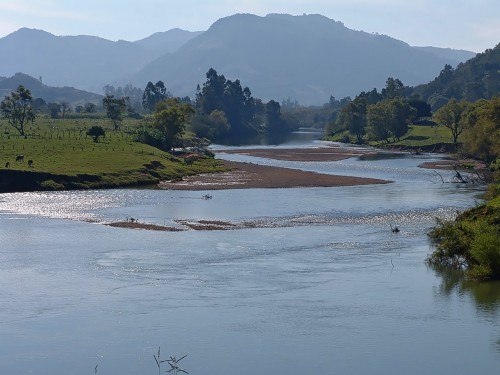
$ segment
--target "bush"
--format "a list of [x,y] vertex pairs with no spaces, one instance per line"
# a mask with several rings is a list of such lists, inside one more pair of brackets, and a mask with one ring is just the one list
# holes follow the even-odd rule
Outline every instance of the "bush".
[[471,245],[471,254],[475,262],[473,264],[470,270],[470,275],[474,278],[479,279],[500,278],[500,231],[492,226],[486,226],[482,227],[478,227],[474,235]]
[[94,125],[96,126],[93,126],[88,130],[86,134],[92,137],[94,142],[99,142],[99,138],[105,136],[105,130],[100,126]]
[[41,182],[40,186],[42,189],[43,190],[54,191],[59,190],[63,190],[65,189],[64,185],[61,184],[56,182],[53,180],[46,180],[42,182]]
[[438,221],[438,226],[428,234],[436,246],[432,254],[426,259],[428,263],[440,266],[449,266],[457,268],[466,268],[468,276],[475,279],[500,279],[500,208],[489,205],[483,205],[467,211],[458,216],[455,221]]

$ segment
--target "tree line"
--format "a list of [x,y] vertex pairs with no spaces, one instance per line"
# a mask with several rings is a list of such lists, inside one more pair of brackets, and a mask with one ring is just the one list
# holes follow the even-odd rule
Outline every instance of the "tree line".
[[327,136],[347,131],[356,138],[356,143],[363,143],[367,141],[378,141],[399,140],[408,130],[409,126],[415,118],[425,118],[431,116],[430,107],[425,101],[420,100],[416,97],[407,97],[408,88],[397,78],[388,77],[386,85],[379,93],[375,88],[368,92],[362,92],[342,107],[333,117],[326,129]]
[[[211,142],[232,143],[249,142],[252,138],[264,136],[272,139],[288,133],[298,126],[292,116],[283,116],[280,104],[273,100],[266,102],[252,96],[251,90],[247,87],[243,87],[238,79],[232,81],[217,73],[213,68],[206,73],[206,82],[199,86],[194,101],[188,97],[174,98],[161,80],[156,83],[148,82],[144,90],[140,90],[141,94],[141,107],[149,116],[144,117],[138,113],[129,96],[119,96],[120,94],[133,93],[136,101],[139,91],[130,86],[116,89],[110,85],[104,87],[106,94],[102,101],[102,106],[115,131],[120,131],[123,119],[127,117],[142,118],[137,134],[137,140],[168,150],[181,145],[181,137],[187,129],[197,137]],[[46,109],[51,117],[55,118],[62,114],[63,119],[68,112],[74,111],[68,103],[46,103],[41,99],[33,99],[30,91],[22,86],[4,98],[1,104],[2,116],[24,137],[26,123],[34,121],[37,113],[43,113],[42,108]],[[99,108],[91,102],[74,108],[77,113],[93,113]],[[94,140],[98,142],[99,136],[103,134],[103,130],[93,129]]]

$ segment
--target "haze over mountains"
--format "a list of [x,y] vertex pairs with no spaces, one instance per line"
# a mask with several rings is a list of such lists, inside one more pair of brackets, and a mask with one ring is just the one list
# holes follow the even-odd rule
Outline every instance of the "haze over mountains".
[[22,29],[0,39],[0,75],[9,76],[20,71],[42,79],[48,85],[71,86],[101,93],[105,84],[123,85],[127,83],[143,88],[149,80],[155,82],[161,79],[175,96],[194,95],[197,85],[205,82],[205,74],[211,66],[229,79],[241,79],[242,85],[250,87],[254,96],[267,100],[272,99],[281,100],[289,97],[304,104],[318,104],[326,102],[331,94],[336,97],[353,96],[360,91],[383,87],[388,76],[396,77],[409,86],[427,82],[435,78],[447,63],[453,66],[474,56],[472,52],[430,47],[412,47],[405,43],[386,36],[348,29],[341,23],[319,15],[294,16],[273,14],[263,17],[247,14],[238,14],[218,20],[206,32],[190,32],[178,29],[156,34],[135,42],[120,41],[114,42],[93,36],[56,36],[40,30]]
[[184,44],[199,33],[175,29],[161,33],[157,33],[136,42],[120,41],[114,42],[99,37],[82,35],[78,36],[57,36],[41,30],[23,28],[5,37],[0,39],[0,76],[11,76],[19,72],[25,73],[35,77],[41,77],[47,84],[59,86],[71,86],[100,93],[105,84],[125,81],[145,65],[163,54],[174,51],[180,46]]

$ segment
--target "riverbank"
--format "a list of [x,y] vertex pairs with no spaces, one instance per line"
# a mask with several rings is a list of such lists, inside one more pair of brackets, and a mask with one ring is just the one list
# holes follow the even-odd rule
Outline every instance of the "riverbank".
[[196,191],[209,190],[266,188],[320,187],[350,186],[372,184],[382,184],[391,182],[385,180],[347,176],[330,175],[293,169],[260,165],[249,163],[226,161],[221,161],[223,165],[227,170],[226,172],[202,174],[186,177],[178,181],[163,181],[159,183],[159,187],[163,189],[174,190],[192,190]]
[[0,193],[9,192],[91,189],[113,188],[154,185],[163,180],[173,180],[194,174],[223,171],[224,167],[217,159],[200,154],[193,154],[177,157],[151,146],[134,141],[128,133],[119,132],[107,133],[106,138],[97,143],[75,131],[69,136],[48,136],[44,138],[0,138]]
[[248,155],[249,156],[267,158],[278,160],[291,161],[318,162],[337,161],[359,156],[376,153],[375,151],[370,152],[365,149],[356,149],[355,147],[345,148],[330,146],[332,147],[310,148],[272,148],[240,149],[232,149],[220,151],[219,153]]

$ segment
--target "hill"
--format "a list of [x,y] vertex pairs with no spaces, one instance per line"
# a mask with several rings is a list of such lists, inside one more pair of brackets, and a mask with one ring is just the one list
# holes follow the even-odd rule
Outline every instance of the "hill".
[[388,76],[397,77],[407,85],[414,85],[431,80],[447,64],[455,65],[457,60],[446,58],[422,49],[412,47],[405,43],[386,36],[348,29],[341,23],[320,15],[293,16],[278,14],[271,14],[263,17],[247,14],[237,14],[217,21],[204,33],[192,39],[173,53],[167,54],[144,67],[132,80],[137,85],[147,81],[163,80],[175,95],[193,95],[197,84],[205,81],[205,73],[212,67],[230,79],[239,78],[244,85],[251,87],[255,95],[264,99],[281,99],[290,97],[306,104],[317,104],[326,102],[332,93],[335,97],[352,96],[362,90],[375,87],[382,88]]
[[18,73],[9,78],[0,78],[0,99],[14,90],[20,85],[22,85],[31,91],[33,98],[41,98],[48,102],[67,102],[73,105],[91,102],[95,104],[100,104],[102,101],[102,96],[97,94],[92,93],[76,89],[72,87],[51,87],[44,84],[39,80],[25,74]]
[[166,53],[170,53],[175,51],[190,40],[195,37],[203,33],[202,31],[194,32],[187,31],[177,28],[175,28],[164,32],[158,32],[140,40],[135,41],[134,44],[138,45],[147,50],[151,51],[157,55],[156,58]]
[[429,83],[416,86],[412,90],[412,94],[418,95],[429,103],[434,110],[446,103],[449,99],[454,98],[458,100],[465,100],[473,102],[481,98],[490,99],[494,96],[500,94],[500,43],[495,48],[489,49],[464,63],[459,64],[455,70],[450,65],[446,66],[436,78]]
[[476,56],[476,53],[470,51],[464,50],[458,50],[449,48],[427,47],[421,47],[415,46],[413,48],[430,53],[436,56],[447,59],[451,61],[455,61],[456,63],[450,65],[455,66],[462,62],[464,62]]
[[10,76],[18,72],[22,72],[35,77],[41,76],[45,82],[51,85],[63,86],[68,85],[97,92],[101,92],[104,85],[118,80],[138,70],[154,58],[155,54],[132,42],[121,41],[115,42],[92,36],[57,36],[41,30],[23,28],[0,39],[0,75]]

